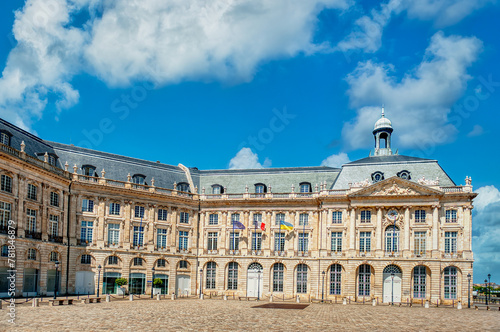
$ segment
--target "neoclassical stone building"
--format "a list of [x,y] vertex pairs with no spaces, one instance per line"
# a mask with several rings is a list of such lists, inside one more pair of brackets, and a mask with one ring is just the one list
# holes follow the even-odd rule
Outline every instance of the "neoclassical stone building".
[[56,286],[55,261],[59,262],[59,290],[61,294],[94,294],[99,286],[101,293],[115,293],[119,291],[114,281],[120,277],[128,279],[127,290],[132,293],[151,293],[153,278],[162,280],[161,293],[182,295],[209,294],[268,298],[271,294],[280,298],[331,299],[347,297],[359,301],[376,298],[384,302],[456,301],[467,297],[467,274],[472,273],[473,255],[471,248],[471,214],[473,194],[470,178],[466,178],[465,185],[456,185],[435,160],[399,155],[391,150],[392,123],[383,115],[374,126],[375,150],[369,157],[343,165],[341,169],[326,167],[303,167],[237,170],[202,170],[147,161],[42,140],[0,119],[0,247],[0,296],[7,296],[9,269],[8,221],[15,221],[15,245],[16,291],[17,296],[50,295]]

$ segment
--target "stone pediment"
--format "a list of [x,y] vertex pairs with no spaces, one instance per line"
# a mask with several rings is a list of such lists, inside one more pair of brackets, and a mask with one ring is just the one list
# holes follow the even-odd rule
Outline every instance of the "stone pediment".
[[349,195],[351,197],[383,196],[418,196],[423,195],[427,196],[432,195],[443,195],[441,191],[407,180],[402,179],[398,177],[391,177],[391,178],[381,181],[357,191]]

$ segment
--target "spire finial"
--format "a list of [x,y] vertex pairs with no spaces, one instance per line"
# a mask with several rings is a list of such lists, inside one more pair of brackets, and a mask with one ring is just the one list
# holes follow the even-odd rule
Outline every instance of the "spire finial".
[[385,108],[383,103],[382,106],[382,112],[381,116],[384,117],[385,117]]

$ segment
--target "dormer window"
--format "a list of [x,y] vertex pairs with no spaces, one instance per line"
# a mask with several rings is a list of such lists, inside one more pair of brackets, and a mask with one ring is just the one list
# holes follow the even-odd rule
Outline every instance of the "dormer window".
[[405,170],[398,172],[397,175],[399,177],[406,180],[410,180],[411,179],[410,172]]
[[299,184],[300,188],[300,193],[310,193],[311,191],[311,184],[307,182],[303,182]]
[[212,194],[223,194],[224,192],[223,187],[221,185],[215,184],[216,185],[212,185]]
[[177,185],[177,190],[183,192],[190,192],[189,185],[188,183],[182,182]]
[[56,156],[52,154],[48,154],[48,163],[53,166],[56,166],[57,157]]
[[255,193],[265,193],[267,192],[267,188],[265,184],[260,183],[256,183],[258,184],[255,184]]
[[135,174],[132,178],[133,183],[141,185],[143,185],[145,184],[145,180],[146,176],[139,174]]
[[4,131],[0,132],[0,143],[4,144],[5,145],[10,146],[10,139],[11,135],[6,132],[2,132]]
[[371,177],[373,182],[375,183],[380,181],[384,180],[384,173],[383,173],[379,171],[372,173]]
[[85,165],[83,166],[82,167],[82,171],[83,175],[87,176],[91,176],[92,177],[96,176],[96,171],[95,173],[96,167],[89,165]]

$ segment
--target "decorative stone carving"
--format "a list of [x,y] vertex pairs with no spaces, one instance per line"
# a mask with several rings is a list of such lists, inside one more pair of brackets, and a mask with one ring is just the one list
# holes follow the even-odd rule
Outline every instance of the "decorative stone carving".
[[65,171],[68,172],[69,166],[68,162],[66,160],[64,167]]
[[76,164],[74,164],[73,169],[73,173],[76,174],[77,174],[77,170],[78,168]]
[[48,163],[48,154],[49,153],[45,152],[44,157],[44,162],[47,163]]
[[437,176],[436,180],[429,180],[425,179],[425,176],[421,176],[423,177],[416,181],[422,185],[439,185],[439,179]]
[[353,183],[352,186],[353,187],[366,187],[372,184],[371,180],[368,178],[365,179],[365,180],[358,182]]
[[104,180],[105,176],[106,172],[105,173],[104,167],[101,172],[102,177]]
[[127,178],[127,182],[131,183],[129,182],[131,182],[131,177],[130,173],[128,173]]
[[24,140],[21,142],[21,152],[24,153],[25,151],[25,145],[26,147]]
[[380,191],[372,193],[374,194],[372,195],[379,195],[377,196],[388,195],[417,195],[418,193],[414,190],[410,188],[403,188],[394,183],[393,185]]
[[467,176],[466,177],[465,182],[467,186],[471,186],[471,181],[472,181],[471,177]]

